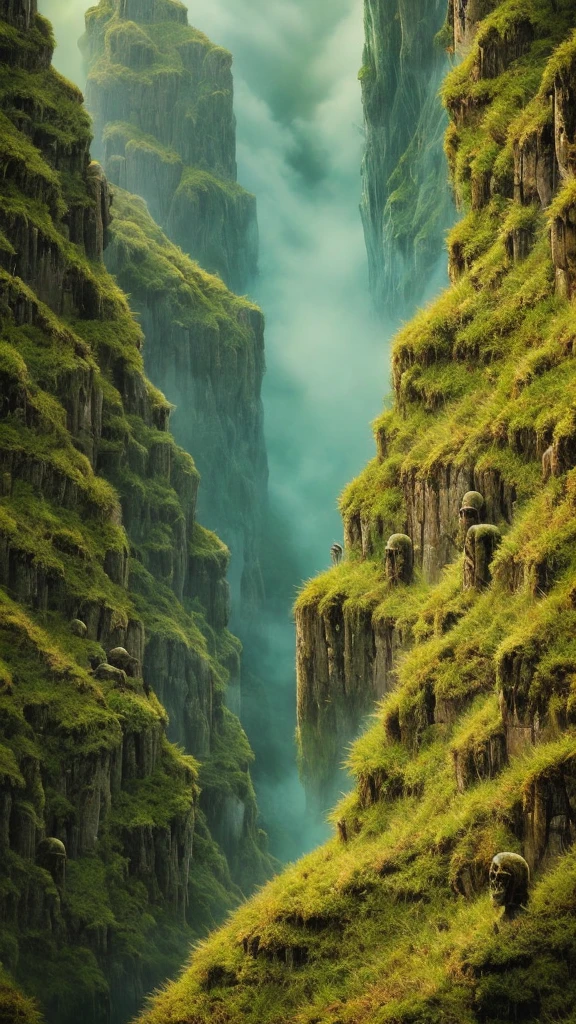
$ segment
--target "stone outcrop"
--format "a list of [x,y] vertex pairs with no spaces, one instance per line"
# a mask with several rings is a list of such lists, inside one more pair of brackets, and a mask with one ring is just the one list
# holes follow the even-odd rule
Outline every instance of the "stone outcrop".
[[265,368],[263,316],[257,307],[233,295],[216,279],[206,274],[170,242],[150,217],[141,200],[114,189],[113,217],[106,265],[129,294],[147,339],[144,354],[147,373],[177,408],[170,423],[178,442],[194,455],[202,480],[197,512],[225,539],[232,552],[231,578],[235,611],[246,617],[261,603],[263,595],[259,548],[266,503],[268,470],[263,430],[261,387]]
[[[452,313],[447,302],[445,311],[423,313],[399,335],[392,357],[395,410],[376,425],[377,459],[345,493],[341,502],[348,560],[359,564],[388,557],[384,546],[389,533],[403,533],[412,542],[416,569],[425,584],[440,584],[445,570],[467,548],[458,586],[480,592],[491,585],[493,560],[502,534],[514,526],[522,478],[549,481],[560,478],[574,466],[572,415],[557,426],[534,427],[527,415],[521,425],[512,425],[514,413],[484,424],[473,434],[462,433],[462,443],[451,444],[444,436],[431,458],[434,441],[417,440],[428,423],[434,438],[434,417],[459,396],[450,378],[459,363],[467,376],[483,363],[482,340],[469,342],[470,313]],[[502,231],[504,267],[523,265],[542,236],[541,208],[547,212],[550,229],[547,246],[554,268],[558,296],[571,297],[570,219],[573,215],[570,105],[574,58],[569,44],[544,73],[543,86],[509,128],[508,173],[494,160],[482,190],[474,186],[475,165],[460,177],[455,164],[462,132],[478,122],[480,93],[474,84],[492,81],[526,58],[543,26],[514,12],[499,22],[486,17],[495,6],[461,5],[454,26],[456,50],[470,53],[463,72],[457,67],[445,88],[446,103],[453,119],[447,137],[457,196],[471,207],[467,230],[473,230],[481,213],[492,216],[491,206],[503,200],[515,202]],[[414,642],[408,615],[397,607],[386,614],[385,572],[380,573],[364,600],[347,583],[328,600],[314,583],[297,603],[299,705],[299,729],[303,773],[313,798],[325,801],[345,748],[377,700],[396,683],[400,655]],[[387,727],[390,737],[411,744],[430,725],[452,724],[466,704],[465,692],[448,698],[433,686],[423,692],[421,704],[410,711],[390,715]],[[500,558],[497,578],[516,593],[524,586],[535,595],[549,594],[555,574],[554,555]],[[542,715],[530,702],[528,711],[517,696],[508,696],[505,723],[508,752],[537,737]],[[435,618],[434,630],[440,637],[457,623],[462,612],[456,605]],[[528,370],[527,385],[519,372],[513,402],[528,385],[553,368],[544,357],[537,371]],[[371,8],[369,20],[369,50],[385,36]],[[451,237],[451,260],[456,263],[455,250],[466,235],[459,225]],[[488,746],[482,756],[486,764],[503,764],[499,751]],[[466,512],[462,502],[473,496],[481,505]],[[463,261],[455,283],[476,264]],[[386,666],[384,686],[374,682],[382,664]],[[479,271],[473,287],[484,287]],[[320,768],[316,751],[324,751]],[[397,130],[397,116],[389,122]]]

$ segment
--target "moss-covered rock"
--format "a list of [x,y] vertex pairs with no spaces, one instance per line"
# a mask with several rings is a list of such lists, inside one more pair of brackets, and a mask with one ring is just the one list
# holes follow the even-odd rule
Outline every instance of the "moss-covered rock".
[[170,423],[178,442],[195,456],[203,482],[199,497],[199,513],[226,541],[233,553],[231,576],[236,610],[246,618],[261,604],[263,593],[260,565],[260,550],[267,489],[267,462],[263,430],[261,388],[265,368],[263,315],[255,305],[230,293],[221,280],[205,272],[169,240],[151,218],[142,200],[115,188],[106,265],[130,296],[146,337],[144,357],[147,372],[177,408]]

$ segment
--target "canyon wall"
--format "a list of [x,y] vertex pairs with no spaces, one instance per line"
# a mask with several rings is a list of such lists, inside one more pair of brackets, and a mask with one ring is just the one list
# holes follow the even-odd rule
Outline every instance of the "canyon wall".
[[377,310],[389,318],[409,315],[418,304],[431,297],[443,283],[439,258],[443,249],[445,233],[454,220],[453,204],[442,154],[446,117],[437,95],[450,61],[445,49],[453,50],[446,21],[446,0],[432,0],[424,5],[416,0],[364,0],[365,48],[360,76],[365,118],[366,144],[362,173],[363,183],[361,209],[369,262],[370,286]]
[[[235,620],[249,618],[263,601],[260,544],[267,499],[268,470],[263,430],[261,391],[264,369],[264,321],[258,308],[228,291],[212,272],[238,293],[246,292],[257,271],[258,243],[255,200],[236,183],[236,142],[231,55],[188,24],[186,8],[172,0],[115,5],[104,0],[87,13],[83,47],[89,69],[86,97],[94,125],[96,151],[118,195],[112,209],[111,243],[106,254],[107,266],[128,293],[146,335],[144,357],[147,374],[177,408],[171,425],[178,443],[194,454],[203,482],[199,497],[199,513],[222,536],[232,551],[231,580]],[[139,196],[148,206],[130,199],[130,193]]]
[[[297,600],[299,733],[302,772],[312,806],[320,813],[338,794],[337,769],[344,760],[355,785],[330,812],[334,838],[266,886],[193,956],[188,972],[155,1000],[141,1019],[146,1024],[183,1020],[257,1023],[264,1005],[269,1023],[492,1024],[572,1020],[576,1001],[574,908],[576,897],[576,646],[576,488],[575,352],[576,18],[570,0],[475,2],[456,4],[448,23],[461,61],[446,78],[442,96],[450,118],[445,143],[456,199],[463,215],[448,238],[451,287],[399,331],[393,354],[394,403],[375,423],[376,457],[341,496],[346,542],[343,560],[307,585]],[[507,851],[523,859],[524,882],[515,895],[492,858]]]
[[[135,1012],[145,992],[181,964],[189,942],[238,900],[241,894],[271,873],[249,773],[252,754],[237,718],[228,707],[239,684],[240,644],[228,631],[227,547],[196,520],[199,471],[169,433],[170,404],[145,376],[142,359],[143,333],[119,287],[103,266],[104,249],[114,235],[107,178],[90,157],[91,129],[79,92],[50,68],[54,42],[49,24],[37,14],[33,0],[9,0],[0,19],[0,154],[3,182],[0,207],[0,787],[2,861],[0,959],[28,994],[37,996],[49,1021],[122,1022]],[[3,982],[0,1000],[19,1000]],[[221,310],[216,296],[212,313],[216,322]]]

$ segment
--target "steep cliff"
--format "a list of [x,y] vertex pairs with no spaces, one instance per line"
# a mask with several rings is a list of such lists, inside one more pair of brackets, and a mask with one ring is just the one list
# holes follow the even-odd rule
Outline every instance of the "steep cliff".
[[94,124],[95,154],[101,160],[110,182],[145,198],[152,216],[173,240],[209,271],[219,273],[231,289],[243,293],[257,272],[258,242],[255,199],[236,183],[236,144],[231,55],[188,24],[187,8],[176,0],[103,0],[88,11],[83,49],[90,69],[86,94]]
[[[205,271],[218,272],[229,286],[243,293],[256,273],[258,247],[255,200],[236,185],[235,134],[231,56],[187,24],[186,8],[172,1],[113,4],[103,1],[86,15],[86,34],[83,44],[90,70],[86,98],[93,117],[97,148],[109,180],[121,188],[112,209],[111,243],[106,254],[107,266],[130,296],[146,335],[145,364],[149,377],[177,408],[171,425],[179,445],[193,452],[203,479],[198,512],[220,533],[233,552],[231,583],[236,621],[248,618],[263,600],[259,545],[268,484],[261,395],[264,366],[264,322],[259,309],[235,296]],[[144,199],[149,209],[129,197],[125,190]]]
[[436,0],[423,4],[418,0],[364,0],[366,44],[360,76],[365,117],[366,145],[362,171],[363,183],[361,206],[369,263],[370,283],[375,304],[380,311],[395,317],[404,315],[431,295],[440,286],[438,259],[443,250],[445,233],[454,221],[453,203],[441,154],[446,115],[438,99],[438,90],[449,65],[445,47],[451,40],[442,29],[446,18],[446,0]]
[[[231,874],[246,889],[270,873],[249,776],[250,750],[237,718],[225,707],[226,690],[239,682],[239,644],[227,631],[227,548],[196,522],[198,470],[168,432],[170,406],[144,375],[141,352],[143,336],[125,298],[103,266],[103,252],[110,230],[109,188],[99,165],[90,162],[90,126],[79,92],[50,67],[53,45],[49,23],[37,15],[33,0],[9,0],[0,18],[0,322],[0,960],[29,994],[37,996],[50,1021],[121,1022],[137,1009],[144,990],[176,969],[190,940],[239,899]],[[34,1020],[34,1012],[1,977],[0,1010]]]
[[109,244],[106,255],[107,267],[130,296],[147,340],[143,355],[147,373],[177,407],[170,424],[178,441],[188,451],[193,451],[203,480],[199,498],[199,514],[226,539],[233,553],[231,582],[234,596],[245,617],[261,602],[263,589],[260,573],[259,546],[267,489],[267,462],[264,442],[261,388],[264,369],[264,324],[260,309],[230,293],[218,278],[208,275],[172,244],[153,221],[142,201],[115,188]]
[[[503,0],[479,15],[477,5],[458,5],[458,26],[467,54],[444,84],[444,99],[451,118],[445,143],[463,219],[449,235],[451,287],[400,332],[393,354],[394,404],[376,423],[377,456],[341,498],[347,541],[344,561],[306,587],[297,604],[300,732],[303,771],[312,799],[324,805],[338,761],[346,757],[356,786],[334,810],[335,838],[267,886],[193,957],[189,971],[154,1002],[142,1019],[147,1024],[250,1021],[394,1024],[461,1024],[572,1021],[576,1002],[576,855],[575,627],[576,446],[574,341],[576,16],[569,0]],[[524,857],[532,879],[511,913],[496,907],[510,883],[493,876],[494,904],[487,891],[492,858],[503,851]],[[346,752],[351,731],[382,697],[368,731]]]

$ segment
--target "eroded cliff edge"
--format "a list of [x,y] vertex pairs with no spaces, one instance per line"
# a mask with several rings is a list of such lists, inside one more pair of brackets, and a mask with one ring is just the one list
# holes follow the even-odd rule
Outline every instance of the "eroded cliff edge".
[[[312,798],[322,808],[332,795],[334,769],[345,755],[356,785],[334,810],[335,838],[267,886],[197,953],[184,977],[156,1000],[142,1019],[145,1023],[261,1020],[263,1005],[270,1024],[316,1022],[467,1024],[572,1020],[576,998],[576,855],[576,739],[574,711],[576,580],[574,290],[576,277],[575,182],[576,25],[573,4],[538,0],[456,4],[451,16],[455,45],[468,51],[443,86],[450,122],[445,143],[457,199],[465,214],[448,239],[452,286],[399,333],[393,356],[394,406],[376,422],[377,456],[341,498],[347,540],[344,562],[306,587],[297,604],[300,732],[303,771]],[[513,920],[501,917],[487,892],[492,857],[503,850],[525,857],[533,878],[522,910]],[[367,713],[376,710],[370,729],[347,752],[347,744]]]
[[[124,296],[104,267],[103,254],[111,230],[109,187],[99,165],[90,162],[90,126],[79,92],[50,67],[53,45],[50,27],[28,0],[13,0],[2,7],[0,97],[2,188],[0,199],[0,705],[1,709],[0,784],[2,871],[0,960],[28,992],[38,996],[49,1020],[124,1021],[138,1007],[143,991],[176,969],[189,942],[240,897],[235,882],[247,889],[270,871],[249,774],[251,751],[237,719],[225,705],[225,693],[239,684],[239,643],[226,629],[228,613],[227,548],[195,519],[199,476],[191,457],[177,446],[168,430],[170,406],[144,375],[141,350],[144,338]],[[2,976],[0,999],[17,1000]],[[173,735],[182,748],[167,741],[168,711]]]

